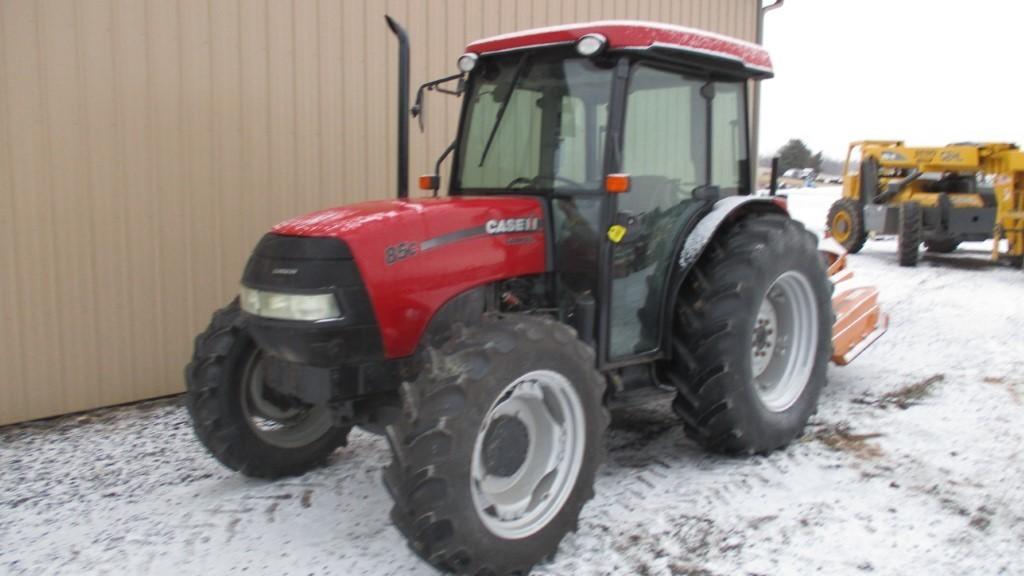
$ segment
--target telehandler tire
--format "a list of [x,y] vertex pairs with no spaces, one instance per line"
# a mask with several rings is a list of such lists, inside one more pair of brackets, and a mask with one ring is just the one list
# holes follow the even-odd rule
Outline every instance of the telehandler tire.
[[576,530],[581,509],[594,494],[595,473],[604,456],[604,434],[610,418],[602,403],[607,382],[595,369],[593,350],[577,338],[574,330],[551,319],[524,315],[488,317],[469,327],[455,326],[447,344],[424,350],[425,365],[416,381],[402,385],[402,413],[386,432],[394,457],[383,478],[394,501],[391,517],[416,553],[439,569],[464,574],[528,574],[533,565],[552,556],[567,533]]
[[862,248],[868,238],[864,228],[862,207],[860,203],[850,198],[841,198],[832,204],[827,217],[826,228],[832,237],[850,253],[858,253]]
[[932,253],[945,254],[954,252],[958,247],[961,242],[957,239],[953,238],[944,238],[942,239],[925,240],[924,244],[926,251]]
[[899,219],[898,256],[899,265],[905,267],[915,267],[919,259],[921,239],[922,218],[920,206],[917,202],[905,202],[900,206]]
[[336,448],[345,444],[349,428],[334,427],[328,407],[307,405],[263,385],[261,362],[262,354],[249,335],[237,299],[215,313],[208,328],[196,338],[193,358],[185,369],[186,385],[186,404],[197,437],[215,458],[228,468],[252,477],[270,479],[301,474],[323,464]]
[[816,411],[819,395],[826,382],[826,370],[831,352],[831,286],[814,237],[799,223],[785,216],[772,214],[746,217],[718,235],[683,283],[676,310],[673,357],[663,373],[679,389],[673,407],[684,422],[687,435],[707,450],[731,454],[764,454],[783,447],[802,434],[808,418]]

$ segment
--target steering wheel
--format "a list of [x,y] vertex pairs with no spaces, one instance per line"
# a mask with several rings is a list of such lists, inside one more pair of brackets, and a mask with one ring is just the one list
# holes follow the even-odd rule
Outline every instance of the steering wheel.
[[519,185],[536,185],[538,181],[546,180],[550,180],[554,182],[562,182],[571,186],[579,188],[586,188],[585,184],[571,179],[559,176],[554,176],[538,175],[538,176],[531,178],[521,176],[514,179],[506,186],[506,189],[511,189]]

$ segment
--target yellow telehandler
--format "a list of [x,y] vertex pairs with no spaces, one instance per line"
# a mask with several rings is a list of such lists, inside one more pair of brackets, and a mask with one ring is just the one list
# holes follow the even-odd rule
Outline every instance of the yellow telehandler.
[[[898,236],[899,265],[916,266],[921,242],[929,252],[950,253],[962,242],[993,239],[992,261],[1005,260],[1020,266],[1024,257],[1024,154],[1016,145],[1007,143],[958,143],[943,147],[907,147],[903,141],[878,141],[853,142],[850,146],[844,167],[843,195],[830,209],[826,225],[828,232],[851,253],[859,252],[870,233]],[[1005,238],[1008,249],[1001,254],[1000,247]]]

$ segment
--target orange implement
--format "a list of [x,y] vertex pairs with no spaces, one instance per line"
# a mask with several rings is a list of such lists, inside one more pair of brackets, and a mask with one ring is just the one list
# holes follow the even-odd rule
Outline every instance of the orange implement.
[[836,289],[832,301],[835,318],[832,337],[833,347],[832,361],[839,366],[847,365],[886,332],[889,321],[888,315],[882,312],[878,302],[879,290],[874,287],[857,287],[844,289],[843,285],[854,275],[847,267],[847,257],[845,251],[834,242],[823,241],[819,248],[829,263],[828,273],[832,282]]

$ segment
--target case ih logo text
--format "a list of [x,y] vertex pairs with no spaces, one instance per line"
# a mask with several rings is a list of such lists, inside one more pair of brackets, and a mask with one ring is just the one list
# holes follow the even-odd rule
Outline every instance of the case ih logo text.
[[523,232],[532,232],[540,229],[540,219],[535,217],[529,218],[517,218],[488,220],[485,225],[485,230],[487,234],[499,234]]

